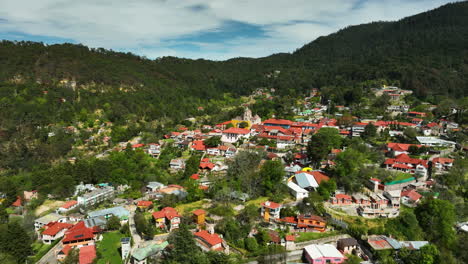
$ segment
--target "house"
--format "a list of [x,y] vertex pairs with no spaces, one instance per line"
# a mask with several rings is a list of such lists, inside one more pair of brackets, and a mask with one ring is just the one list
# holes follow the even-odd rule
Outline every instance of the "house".
[[194,140],[192,143],[191,148],[190,146],[191,150],[195,151],[202,152],[206,150],[206,146],[204,144],[203,140]]
[[183,159],[173,159],[170,161],[170,165],[169,165],[171,169],[176,170],[180,170],[185,168],[185,160]]
[[322,218],[320,216],[307,214],[302,214],[297,216],[297,228],[302,228],[315,231],[322,232],[326,231],[326,221]]
[[227,143],[235,143],[241,139],[250,137],[250,130],[241,128],[236,128],[232,127],[227,129],[222,132],[221,141]]
[[146,187],[146,191],[149,192],[155,192],[164,187],[165,185],[161,183],[157,182],[149,182],[147,186]]
[[143,201],[138,201],[137,203],[137,207],[141,210],[146,210],[150,209],[153,205],[153,202],[152,201],[148,201],[142,200]]
[[151,143],[150,142],[149,147],[147,150],[147,153],[152,156],[155,157],[159,155],[161,151],[161,146],[159,144]]
[[358,250],[359,246],[357,240],[351,237],[350,238],[346,238],[340,239],[337,241],[337,249],[344,254],[352,254],[354,250],[355,251]]
[[177,211],[174,208],[170,207],[166,207],[161,210],[156,212],[151,213],[156,223],[156,226],[160,228],[164,228],[168,230],[169,231],[171,231],[178,228],[180,223],[180,217],[181,217]]
[[422,197],[423,196],[413,189],[409,189],[411,190],[406,190],[401,193],[401,198],[402,202],[406,205],[415,205],[419,202]]
[[85,219],[82,221],[84,222],[86,227],[91,228],[93,228],[97,230],[100,229],[105,230],[107,227],[107,219],[103,216],[96,216],[98,217],[93,217]]
[[79,206],[85,206],[83,207],[91,206],[97,204],[106,200],[109,200],[113,198],[115,193],[113,187],[111,186],[107,186],[102,188],[98,188],[88,193],[83,194],[82,196],[78,196],[77,201]]
[[401,154],[409,154],[409,152],[408,151],[411,146],[415,146],[419,148],[423,146],[422,145],[412,144],[394,143],[387,143],[387,150],[392,153],[393,156],[397,156]]
[[89,246],[84,246],[79,249],[79,264],[89,264],[93,263],[93,262],[96,257],[96,250],[95,245],[87,245]]
[[343,263],[347,258],[331,244],[325,244],[321,245],[313,244],[305,247],[304,250],[304,256],[308,263],[313,264],[334,263],[338,264]]
[[95,232],[98,232],[94,228],[90,228],[86,227],[84,222],[79,222],[72,227],[67,231],[65,233],[64,237],[62,240],[63,247],[64,246],[68,245],[72,247],[78,246],[76,247],[80,247],[88,245],[94,245],[95,241]]
[[161,254],[161,252],[170,244],[166,241],[159,243],[152,243],[145,247],[140,247],[133,250],[131,254],[132,254],[132,262],[130,263],[137,264],[147,264],[147,260],[153,258],[155,258]]
[[391,170],[399,171],[407,173],[414,174],[424,179],[427,177],[428,162],[427,160],[412,158],[405,154],[399,154],[394,158],[390,158],[385,160],[384,165],[386,169]]
[[63,216],[56,213],[52,213],[48,214],[35,220],[34,225],[36,231],[48,224],[52,222],[66,223],[68,219],[66,216]]
[[278,126],[283,128],[288,129],[293,125],[293,122],[289,120],[279,119],[267,119],[269,120],[265,120],[263,123],[264,126]]
[[65,213],[74,209],[78,207],[78,202],[75,200],[72,200],[65,202],[62,206],[57,209],[57,213]]
[[261,203],[261,215],[264,219],[266,221],[270,221],[270,218],[275,219],[281,218],[280,217],[281,204],[269,201],[268,201]]
[[296,180],[298,186],[304,189],[309,190],[314,190],[319,187],[319,185],[313,176],[309,173],[304,171],[299,171],[301,172],[296,172],[294,179]]
[[61,262],[68,256],[68,254],[72,249],[72,247],[68,245],[64,246],[63,248],[56,252],[56,259]]
[[171,194],[175,195],[181,199],[185,198],[188,194],[186,190],[182,186],[173,184],[171,185],[169,185],[166,187],[159,189],[156,196],[170,195]]
[[450,169],[453,165],[454,159],[438,157],[432,160],[432,166],[438,171],[446,171]]
[[331,203],[334,205],[348,205],[352,204],[352,197],[348,195],[344,194],[335,194],[335,196],[333,197],[331,197]]
[[17,196],[17,199],[12,204],[13,207],[17,207],[17,208],[22,206],[22,198],[19,196]]
[[426,113],[422,112],[410,111],[411,112],[407,112],[407,116],[410,117],[417,118],[421,118],[426,117]]
[[285,243],[284,247],[285,245],[286,250],[291,251],[296,250],[295,237],[294,235],[286,235],[285,238]]
[[100,210],[89,212],[88,215],[89,218],[99,217],[101,216],[105,218],[106,219],[108,219],[113,216],[117,216],[121,221],[127,221],[130,215],[130,212],[122,206],[118,206],[116,207],[108,208]]
[[298,185],[293,182],[294,181],[289,181],[287,184],[288,187],[292,195],[294,196],[296,200],[300,200],[304,198],[308,197],[309,191],[306,190],[302,188]]
[[435,146],[450,147],[454,147],[456,144],[456,142],[440,139],[436,137],[429,137],[421,136],[417,136],[416,138],[421,144],[429,146]]
[[217,234],[215,233],[211,233],[205,230],[200,230],[202,231],[196,232],[194,234],[194,238],[195,236],[196,243],[202,250],[203,251],[222,251],[226,253],[228,253],[229,249],[226,243],[224,243],[222,238]]
[[63,237],[66,231],[67,230],[73,226],[73,224],[64,223],[56,222],[52,222],[44,226],[45,230],[42,232],[41,236],[41,240],[42,240],[44,244],[50,244],[57,239]]
[[204,225],[205,223],[205,219],[206,211],[201,209],[197,209],[192,212],[194,221],[197,225]]

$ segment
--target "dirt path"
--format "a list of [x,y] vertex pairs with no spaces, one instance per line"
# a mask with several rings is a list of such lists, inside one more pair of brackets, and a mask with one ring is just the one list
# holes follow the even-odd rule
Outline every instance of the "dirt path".
[[39,216],[50,210],[56,209],[63,205],[66,202],[62,201],[54,201],[46,200],[43,205],[39,206],[35,211],[35,215],[38,216]]

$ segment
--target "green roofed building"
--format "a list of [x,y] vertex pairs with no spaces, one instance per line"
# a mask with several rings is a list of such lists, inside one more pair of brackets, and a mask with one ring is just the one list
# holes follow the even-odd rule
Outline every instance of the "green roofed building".
[[387,191],[400,190],[407,186],[416,182],[416,179],[413,177],[409,177],[409,178],[397,180],[389,182],[384,183],[384,190]]
[[157,254],[161,252],[167,247],[169,243],[166,241],[162,242],[164,243],[156,244],[152,244],[145,247],[135,249],[132,254],[133,262],[133,263],[138,264],[146,264],[148,258],[156,256]]

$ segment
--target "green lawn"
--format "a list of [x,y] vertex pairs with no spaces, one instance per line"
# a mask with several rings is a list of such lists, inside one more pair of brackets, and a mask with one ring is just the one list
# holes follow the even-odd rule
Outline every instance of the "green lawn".
[[397,181],[402,180],[413,177],[411,174],[407,173],[400,172],[398,173],[397,174],[393,180],[393,181]]
[[208,202],[204,200],[200,200],[195,202],[185,204],[181,204],[176,206],[175,209],[181,214],[191,213],[193,211],[197,209],[202,209],[203,205],[207,203]]
[[97,246],[97,250],[100,254],[101,258],[96,262],[99,264],[105,264],[109,263],[114,264],[121,264],[122,262],[120,250],[120,239],[124,237],[119,231],[115,231],[113,232],[109,232],[104,234],[102,239]]
[[60,240],[57,240],[50,244],[46,244],[37,241],[32,244],[32,248],[34,253],[35,253],[33,257],[30,258],[30,260],[34,263],[40,260],[51,248],[57,244]]
[[331,231],[333,232],[325,232],[321,233],[317,232],[308,232],[300,233],[299,237],[296,238],[296,242],[303,242],[318,239],[332,236],[337,235],[340,233],[336,231]]

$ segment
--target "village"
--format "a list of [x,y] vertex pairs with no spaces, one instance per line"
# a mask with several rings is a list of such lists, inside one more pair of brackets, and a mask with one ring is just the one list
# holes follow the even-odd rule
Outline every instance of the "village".
[[[293,111],[297,118],[290,120],[273,117],[263,120],[251,111],[248,104],[243,105],[242,115],[218,124],[179,125],[158,141],[146,142],[138,136],[95,155],[97,159],[105,159],[110,153],[127,151],[141,153],[153,159],[160,159],[168,148],[181,152],[178,157],[170,159],[168,170],[169,175],[191,174],[184,181],[167,184],[153,180],[142,183],[142,187],[129,197],[130,185],[105,182],[94,184],[87,181],[75,186],[75,194],[62,202],[50,198],[47,208],[38,213],[34,223],[38,246],[48,248],[36,263],[61,263],[71,254],[78,254],[79,264],[89,264],[104,258],[106,263],[132,263],[136,264],[157,263],[172,248],[169,237],[183,227],[192,234],[197,246],[204,252],[217,252],[233,256],[243,263],[257,263],[257,247],[273,245],[275,250],[263,255],[267,262],[346,263],[350,258],[358,259],[358,263],[374,263],[375,255],[382,250],[406,250],[417,251],[431,242],[425,240],[409,241],[396,239],[386,233],[351,236],[348,230],[357,223],[378,227],[408,211],[412,211],[426,199],[437,199],[439,194],[434,188],[438,184],[438,179],[449,173],[455,162],[455,152],[466,153],[467,148],[447,139],[447,135],[461,130],[461,126],[448,117],[437,119],[427,115],[438,106],[427,105],[424,111],[413,111],[404,99],[411,91],[387,86],[374,89],[375,97],[388,96],[390,101],[386,115],[369,118],[360,118],[347,114],[351,110],[344,106],[320,103],[320,91],[313,89]],[[281,164],[280,178],[272,183],[270,195],[253,195],[232,186],[211,198],[204,196],[222,180],[232,177],[230,170],[237,159],[246,153],[261,153],[260,167],[269,164]],[[381,156],[377,159],[365,158],[365,166],[372,172],[358,181],[348,183],[334,175],[345,159],[343,155],[354,145],[366,147]],[[23,215],[27,204],[38,198],[37,189],[23,192],[10,207],[11,215]],[[329,133],[350,144],[334,144],[317,146],[324,155],[315,158],[313,145],[320,133]],[[238,237],[229,232],[228,216],[250,224],[245,237]],[[274,96],[274,91],[259,89],[251,97],[258,100]],[[106,143],[111,138],[105,133],[113,124],[103,123],[99,130],[99,139]],[[466,222],[454,228],[466,233]],[[405,137],[411,137],[412,143],[401,143]],[[285,190],[286,195],[276,195],[279,189]],[[75,163],[77,158],[70,158],[69,163]],[[356,144],[355,139],[362,139],[362,143]],[[234,238],[243,241],[241,246]],[[67,127],[72,133],[76,128]],[[98,137],[89,137],[91,142]]]

